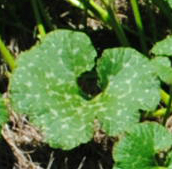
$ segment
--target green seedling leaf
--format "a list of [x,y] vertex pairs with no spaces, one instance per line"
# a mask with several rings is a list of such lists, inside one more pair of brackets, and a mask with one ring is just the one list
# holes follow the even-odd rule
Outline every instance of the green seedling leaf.
[[157,123],[143,123],[133,127],[133,129],[132,129],[126,133],[126,134],[113,149],[113,156],[115,160],[116,164],[116,166],[120,168],[121,169],[152,169],[165,169],[169,168],[159,163],[163,163],[161,158],[167,152],[172,145],[172,134],[165,128]]
[[109,135],[116,136],[139,121],[138,109],[149,110],[154,109],[159,102],[160,98],[159,93],[159,83],[152,72],[151,65],[148,60],[138,52],[132,49],[126,48],[109,49],[105,51],[97,66],[97,70],[100,78],[100,82],[103,90],[98,96],[91,100],[87,100],[81,96],[80,91],[81,90],[77,83],[78,77],[83,73],[92,69],[95,65],[94,60],[96,56],[96,52],[89,39],[84,33],[62,30],[58,30],[47,35],[40,45],[38,45],[30,50],[21,54],[18,60],[18,65],[11,78],[9,90],[11,103],[14,110],[19,113],[28,115],[30,121],[38,127],[44,137],[44,141],[54,148],[71,149],[81,144],[89,141],[93,137],[94,131],[94,120],[98,119],[103,128]]
[[100,77],[100,84],[104,90],[103,95],[101,99],[106,98],[106,106],[103,107],[109,107],[108,110],[103,113],[99,114],[98,118],[103,124],[103,129],[110,135],[114,135],[119,134],[120,131],[124,131],[138,121],[139,116],[138,109],[146,110],[151,111],[149,110],[154,110],[160,100],[159,91],[159,83],[154,75],[154,72],[147,58],[146,58],[140,53],[133,49],[129,48],[117,48],[115,49],[111,49],[105,50],[102,57],[98,63],[97,70]]
[[165,57],[157,57],[153,59],[152,58],[152,62],[151,60],[153,66],[155,70],[155,71],[162,81],[163,81],[168,84],[172,84],[172,71],[171,64],[169,59]]
[[[0,97],[0,131],[1,133],[1,131],[3,124],[5,124],[8,120],[8,114],[7,109],[4,103],[4,99],[3,101],[1,94]],[[0,138],[1,138],[1,134],[0,134]]]
[[152,53],[156,56],[165,56],[172,57],[172,36],[169,36],[164,39],[156,43],[151,50],[151,54]]
[[60,30],[49,34],[43,40],[41,44],[26,52],[20,55],[18,62],[18,67],[14,73],[11,82],[11,99],[15,112],[26,114],[30,117],[31,122],[40,127],[46,142],[47,142],[53,147],[60,147],[64,149],[69,149],[77,146],[81,143],[86,143],[93,137],[93,123],[94,112],[90,113],[87,105],[87,101],[79,95],[79,88],[77,84],[77,79],[80,74],[93,68],[94,64],[94,60],[96,53],[88,37],[82,33],[64,30]]

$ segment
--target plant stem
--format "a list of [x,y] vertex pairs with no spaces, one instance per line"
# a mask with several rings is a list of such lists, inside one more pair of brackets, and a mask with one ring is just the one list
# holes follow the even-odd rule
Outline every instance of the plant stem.
[[82,1],[84,6],[86,6],[87,10],[88,8],[93,14],[94,12],[95,17],[96,16],[104,22],[108,24],[109,24],[111,18],[110,17],[109,13],[101,7],[101,6],[94,2],[94,0],[84,1],[86,0],[80,0]]
[[[86,0],[81,0],[83,5],[83,7],[80,3],[79,5],[80,0],[79,2],[77,1],[78,2],[77,5],[82,8],[84,7],[90,11],[94,14],[94,16],[98,17],[100,19],[106,24],[110,26],[115,32],[118,39],[121,44],[121,45],[125,46],[129,46],[129,43],[126,37],[122,27],[117,19],[114,14],[112,8],[111,10],[110,6],[106,9],[108,10],[104,10],[101,6],[94,2],[94,0],[84,1]],[[75,2],[76,5],[76,0],[72,1]],[[70,0],[71,3],[72,0]]]
[[121,25],[118,19],[115,14],[115,13],[110,5],[109,5],[105,8],[107,8],[107,10],[109,13],[111,19],[111,23],[110,23],[118,38],[120,42],[123,46],[130,46],[130,45],[127,38]]
[[160,117],[164,116],[167,110],[166,108],[161,108],[157,110],[151,114],[153,117]]
[[160,91],[161,99],[165,105],[168,105],[170,97],[168,93],[161,89]]
[[50,30],[53,30],[54,28],[54,27],[51,22],[50,18],[45,11],[43,4],[41,0],[37,0],[37,3],[39,8],[42,15],[45,20],[46,23]]
[[[168,105],[170,101],[170,95],[163,90],[161,89],[160,93],[161,97],[161,101],[168,107]],[[161,108],[152,113],[152,116],[155,117],[165,116],[165,115],[167,112],[167,108]],[[170,107],[170,112],[172,110]]]
[[132,8],[136,24],[140,38],[140,41],[143,53],[147,54],[148,52],[145,38],[143,24],[142,25],[142,20],[140,15],[139,8],[137,0],[130,0],[130,1]]
[[[68,0],[68,2],[76,7],[77,7],[83,10],[86,8],[84,6],[80,1],[76,0]],[[126,25],[122,25],[122,29],[123,29],[127,31],[136,36],[140,36],[139,35],[135,30],[133,30]],[[106,22],[109,22],[110,20],[108,16],[107,18],[108,14],[106,14],[104,18],[104,20],[102,20],[103,22],[108,24],[108,28],[110,24]],[[88,9],[88,11],[87,11],[90,16],[92,17],[96,17],[93,12]],[[152,41],[152,39],[148,37],[145,37],[147,41],[153,42]],[[107,26],[106,24],[105,26]]]
[[37,1],[35,0],[31,0],[31,2],[34,13],[37,24],[38,30],[41,37],[41,38],[45,36],[46,34],[45,28],[44,28],[41,17],[40,16],[37,4]]
[[82,3],[78,0],[66,0],[69,2],[73,5],[81,9],[84,9],[83,3]]
[[0,51],[5,62],[6,62],[12,72],[14,69],[15,69],[16,65],[14,58],[7,48],[6,47],[1,38],[0,36]]
[[172,97],[172,84],[170,87],[170,97],[168,103],[167,108],[163,121],[163,125],[165,125],[166,121],[170,115],[171,111]]

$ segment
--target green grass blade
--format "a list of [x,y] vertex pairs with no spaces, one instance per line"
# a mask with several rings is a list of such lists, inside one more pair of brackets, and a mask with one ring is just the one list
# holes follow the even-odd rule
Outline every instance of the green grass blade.
[[43,24],[42,21],[41,17],[39,13],[38,6],[36,5],[38,5],[36,0],[31,0],[31,2],[34,13],[37,24],[38,30],[41,37],[44,37],[46,34],[46,32]]
[[145,38],[144,30],[141,17],[139,10],[138,4],[137,0],[130,0],[130,1],[132,8],[136,24],[140,38],[141,48],[142,46],[142,50],[146,55],[148,52]]
[[40,12],[45,21],[47,25],[50,30],[53,30],[55,26],[54,27],[50,19],[49,14],[47,14],[44,8],[43,2],[41,0],[37,0],[38,6],[40,10]]
[[0,51],[5,62],[7,63],[11,70],[12,71],[15,69],[16,65],[14,58],[12,55],[6,47],[3,41],[2,40],[0,36]]

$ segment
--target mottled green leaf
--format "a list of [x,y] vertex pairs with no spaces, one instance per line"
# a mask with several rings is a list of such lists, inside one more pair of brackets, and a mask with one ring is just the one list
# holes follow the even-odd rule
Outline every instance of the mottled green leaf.
[[165,56],[172,57],[172,36],[169,36],[164,39],[156,43],[151,50],[151,54],[152,53],[157,56]]
[[43,40],[41,44],[26,52],[20,55],[18,62],[18,67],[15,71],[11,80],[10,85],[12,104],[16,112],[27,114],[33,123],[41,128],[42,132],[45,137],[45,141],[49,143],[53,147],[60,147],[64,149],[69,149],[77,146],[81,143],[85,143],[93,137],[93,124],[94,112],[90,113],[88,107],[88,102],[79,95],[79,88],[77,84],[77,79],[82,73],[91,69],[94,65],[94,60],[96,53],[88,37],[82,33],[64,30],[60,30],[49,34]]
[[165,128],[157,123],[152,123],[148,122],[150,123],[145,123],[137,125],[136,125],[129,131],[126,134],[113,149],[113,156],[116,163],[116,166],[122,169],[154,169],[167,168],[162,166],[158,166],[159,161],[157,160],[161,157],[157,158],[158,154],[165,152],[167,152],[172,145],[172,134]]
[[156,107],[160,100],[159,93],[159,83],[153,73],[151,65],[148,60],[138,52],[132,49],[126,48],[109,49],[104,52],[102,57],[98,63],[97,68],[103,90],[98,96],[91,100],[87,100],[80,95],[80,88],[78,87],[77,80],[80,75],[85,72],[92,69],[95,64],[94,61],[96,53],[88,37],[82,33],[64,30],[60,30],[49,34],[43,40],[41,44],[20,55],[18,62],[18,67],[13,74],[10,83],[10,95],[12,106],[16,112],[28,115],[32,123],[39,127],[41,130],[46,142],[51,146],[57,148],[70,149],[75,147],[82,143],[86,143],[93,137],[94,131],[94,120],[99,119],[102,127],[109,135],[116,136],[139,121],[139,109],[148,110],[152,110]]
[[107,112],[101,113],[98,117],[103,123],[103,128],[111,135],[117,134],[118,132],[123,130],[129,127],[136,122],[139,117],[138,109],[147,110],[154,110],[158,103],[160,99],[159,92],[159,83],[154,75],[153,70],[148,60],[140,53],[133,49],[129,48],[117,48],[115,49],[111,49],[105,50],[101,59],[99,60],[97,70],[99,74],[100,78],[100,84],[105,88],[103,94],[102,98],[100,100],[104,98],[106,106],[103,107],[108,107]]
[[172,72],[171,63],[169,59],[165,57],[157,57],[153,59],[152,58],[152,62],[151,60],[153,66],[155,70],[155,71],[162,81],[166,82],[164,83],[172,84]]
[[[3,101],[1,94],[0,97],[0,133],[3,125],[3,124],[7,122],[8,120],[8,114],[7,109],[4,103],[4,99]],[[0,136],[1,138],[1,133]]]

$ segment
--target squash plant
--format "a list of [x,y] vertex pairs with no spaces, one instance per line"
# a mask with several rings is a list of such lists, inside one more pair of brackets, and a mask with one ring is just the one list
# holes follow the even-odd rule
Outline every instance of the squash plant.
[[[92,139],[94,134],[94,121],[98,120],[101,130],[105,131],[108,136],[119,137],[119,142],[114,145],[113,155],[115,163],[113,169],[126,169],[130,168],[147,169],[166,169],[172,166],[172,156],[169,149],[172,145],[172,134],[167,131],[164,127],[156,123],[139,123],[140,119],[140,110],[147,112],[154,112],[160,101],[160,80],[171,85],[172,74],[172,70],[169,59],[163,56],[171,56],[171,52],[163,53],[157,50],[164,50],[166,45],[171,46],[168,38],[163,41],[156,44],[151,51],[158,56],[150,60],[144,55],[134,49],[127,47],[123,47],[107,49],[103,52],[101,57],[95,64],[96,52],[90,40],[86,34],[67,30],[58,30],[50,33],[45,36],[40,44],[38,44],[26,52],[21,53],[17,61],[17,68],[14,70],[10,79],[9,90],[9,95],[10,103],[15,112],[27,115],[32,124],[39,128],[45,143],[54,148],[60,148],[67,150],[74,148],[81,144],[86,143]],[[89,100],[85,98],[81,93],[81,89],[77,82],[78,78],[86,71],[91,71],[95,65],[99,80],[98,84],[102,91],[96,96]],[[159,161],[161,151],[166,158],[162,164]]]
[[[93,138],[95,130],[95,121],[99,123],[101,129],[110,137],[118,137],[118,141],[114,145],[112,153],[114,161],[113,169],[172,169],[172,134],[163,126],[170,115],[172,96],[167,99],[161,96],[163,92],[160,86],[161,82],[165,83],[170,87],[172,84],[172,72],[171,63],[169,58],[172,57],[172,37],[170,36],[154,45],[152,49],[148,52],[147,42],[150,38],[146,37],[138,4],[136,0],[130,0],[130,2],[137,29],[137,33],[127,26],[120,23],[113,5],[113,1],[107,0],[101,0],[103,6],[98,5],[94,0],[66,0],[78,7],[87,11],[89,15],[99,18],[108,28],[114,30],[120,43],[123,47],[108,49],[104,50],[101,57],[97,59],[97,53],[87,35],[83,33],[66,30],[59,30],[46,34],[42,19],[46,20],[48,28],[53,27],[46,18],[45,11],[41,6],[41,0],[31,0],[32,5],[36,20],[41,43],[36,45],[29,50],[20,54],[15,62],[0,37],[0,51],[12,72],[8,88],[8,92],[10,107],[17,113],[26,115],[32,124],[38,128],[43,137],[43,142],[48,144],[51,148],[60,148],[64,150],[69,150],[89,141]],[[78,84],[78,79],[83,73],[91,71],[94,68],[98,76],[98,84],[101,90],[99,94],[90,99],[84,97],[82,89]],[[172,3],[171,0],[148,0],[144,2],[151,8],[152,5],[156,5],[169,21],[169,26],[172,27],[171,16]],[[130,47],[130,41],[125,34],[125,30],[139,37],[140,41],[140,48],[145,55]],[[7,108],[1,95],[0,96],[0,133],[3,126],[8,120]],[[154,122],[139,122],[143,112],[150,116],[162,116],[163,120],[163,124]],[[151,15],[149,24],[154,28],[151,33],[151,43],[156,42],[157,37],[156,22],[151,22]],[[164,108],[158,108],[161,99],[164,103]],[[148,59],[147,54],[151,53],[152,59]],[[42,13],[42,17],[38,15]]]
[[154,123],[144,123],[134,126],[131,130],[127,132],[124,138],[122,138],[116,147],[114,147],[113,153],[116,164],[113,169],[127,169],[129,168],[134,169],[138,168],[139,169],[170,169],[172,166],[171,155],[167,156],[166,152],[167,153],[172,145],[172,134],[168,132],[165,128],[156,123],[152,122]]
[[160,100],[159,91],[159,81],[157,80],[150,62],[141,54],[133,49],[127,48],[123,48],[109,49],[105,50],[98,62],[97,67],[97,71],[100,78],[100,85],[103,91],[97,96],[90,100],[84,99],[79,93],[79,88],[77,82],[77,78],[83,73],[92,69],[94,65],[94,61],[96,53],[90,41],[86,35],[82,33],[63,30],[51,33],[41,42],[43,43],[20,55],[18,62],[18,68],[14,71],[9,88],[12,105],[16,112],[27,114],[32,122],[41,129],[46,141],[53,147],[60,147],[64,149],[70,149],[75,147],[82,143],[88,142],[93,136],[94,130],[94,120],[98,119],[102,125],[102,129],[106,131],[108,135],[115,136],[126,130],[129,127],[139,121],[139,109],[150,111],[155,109]]

